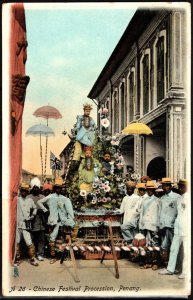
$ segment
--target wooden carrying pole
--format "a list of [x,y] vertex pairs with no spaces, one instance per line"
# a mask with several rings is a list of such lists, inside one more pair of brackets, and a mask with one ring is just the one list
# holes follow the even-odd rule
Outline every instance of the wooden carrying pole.
[[112,249],[113,257],[115,268],[116,278],[119,278],[119,273],[118,266],[117,257],[114,244],[113,236],[112,227],[110,223],[109,226],[109,230],[111,243]]
[[[119,278],[119,273],[118,266],[117,257],[114,244],[113,236],[112,227],[111,223],[109,223],[109,229],[108,227],[109,231],[110,239],[111,243],[113,258],[114,261],[116,278]],[[106,253],[106,251],[104,251],[103,255],[100,262],[102,263],[105,257]]]
[[[80,280],[78,276],[76,262],[73,249],[72,246],[71,238],[70,234],[67,234],[66,237],[66,242],[67,242],[69,247],[70,255],[72,262],[74,270],[75,278],[74,276],[75,282],[80,282]],[[62,264],[64,259],[64,255],[65,255],[63,251],[62,256],[60,262]]]

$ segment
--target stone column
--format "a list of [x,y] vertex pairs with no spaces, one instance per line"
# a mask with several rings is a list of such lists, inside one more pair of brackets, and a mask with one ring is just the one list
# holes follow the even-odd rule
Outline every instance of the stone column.
[[166,160],[167,176],[171,177],[176,183],[180,178],[185,177],[185,170],[186,150],[185,137],[186,133],[184,125],[185,119],[184,108],[186,99],[185,98],[185,86],[186,78],[184,78],[186,67],[185,46],[186,48],[186,37],[184,29],[185,21],[185,13],[181,10],[178,9],[177,11],[173,10],[171,14],[170,22],[169,51],[170,57],[169,70],[170,68],[169,77],[169,83],[167,111],[166,138]]
[[172,104],[168,107],[167,113],[167,117],[166,140],[166,144],[167,172],[167,176],[171,177],[174,182],[178,182],[179,178],[184,178],[185,176],[184,171],[185,173],[184,167],[186,155],[185,131],[184,125],[183,127],[184,120],[183,105],[181,104]]
[[147,175],[145,169],[145,150],[146,138],[144,136],[140,135],[139,137],[140,151],[140,174],[141,176],[146,175]]
[[170,85],[169,83],[170,89],[178,89],[176,90],[183,88],[183,71],[184,65],[183,56],[184,31],[183,27],[184,21],[184,16],[182,12],[180,11],[173,11],[171,15],[170,38]]
[[140,52],[139,48],[138,41],[136,42],[137,52],[137,58],[135,62],[135,67],[136,73],[135,71],[136,76],[135,81],[136,82],[135,89],[135,119],[137,120],[140,116]]

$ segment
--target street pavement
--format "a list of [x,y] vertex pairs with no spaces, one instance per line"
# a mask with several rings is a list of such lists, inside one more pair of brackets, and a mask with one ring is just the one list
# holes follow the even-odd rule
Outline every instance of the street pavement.
[[7,285],[3,290],[3,294],[7,296],[53,296],[94,297],[98,296],[105,297],[132,297],[134,296],[139,297],[143,295],[156,296],[178,296],[187,295],[189,289],[188,280],[178,279],[178,275],[159,275],[158,272],[151,269],[141,269],[137,263],[133,263],[125,259],[118,260],[119,274],[118,280],[115,276],[114,260],[104,260],[101,265],[100,260],[76,260],[77,266],[77,271],[80,282],[75,282],[75,275],[72,262],[71,260],[67,260],[61,265],[59,260],[54,264],[49,264],[49,259],[45,259],[44,261],[40,262],[38,267],[33,266],[26,260],[21,263],[19,267],[19,277],[13,277],[13,266],[7,276],[11,279],[6,281]]

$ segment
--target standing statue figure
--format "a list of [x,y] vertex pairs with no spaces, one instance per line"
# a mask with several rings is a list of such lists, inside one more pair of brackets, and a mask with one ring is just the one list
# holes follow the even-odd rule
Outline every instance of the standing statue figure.
[[92,105],[86,103],[83,105],[84,113],[85,114],[77,116],[77,121],[75,125],[76,137],[75,149],[74,151],[73,160],[78,161],[80,160],[81,156],[84,157],[84,153],[85,149],[86,146],[92,147],[94,142],[96,129],[96,124],[93,118],[89,116],[92,109]]
[[92,156],[92,151],[90,147],[87,147],[85,153],[85,157],[81,162],[78,170],[79,176],[79,186],[80,190],[84,190],[88,192],[91,192],[93,188],[92,185],[94,181],[97,177],[101,175],[101,167],[102,167],[98,160],[94,159]]

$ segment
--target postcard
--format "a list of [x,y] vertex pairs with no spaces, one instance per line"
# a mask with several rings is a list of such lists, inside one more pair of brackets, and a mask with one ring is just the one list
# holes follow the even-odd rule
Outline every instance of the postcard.
[[190,126],[191,97],[190,93],[191,53],[191,9],[189,3],[177,2],[142,3],[138,2],[37,3],[13,2],[2,4],[2,29],[3,79],[2,118],[3,122],[2,185],[2,296],[19,297],[113,297],[180,297],[187,298],[191,293],[191,229]]

